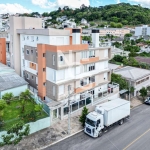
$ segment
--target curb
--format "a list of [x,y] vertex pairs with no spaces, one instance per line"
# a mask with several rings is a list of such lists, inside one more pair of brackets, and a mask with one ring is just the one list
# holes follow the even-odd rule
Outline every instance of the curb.
[[[79,131],[72,134],[66,137],[64,137],[64,138],[57,141],[46,146],[39,148],[41,150],[53,145],[54,145],[62,141],[75,135],[83,131],[84,129],[80,130]],[[36,150],[38,150],[37,148]]]

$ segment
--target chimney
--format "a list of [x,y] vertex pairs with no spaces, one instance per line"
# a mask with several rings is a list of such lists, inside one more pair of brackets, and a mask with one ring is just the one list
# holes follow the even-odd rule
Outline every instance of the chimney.
[[99,47],[99,30],[97,29],[92,29],[92,42],[94,46],[95,47]]
[[72,43],[73,45],[77,44],[81,44],[81,30],[79,29],[72,29]]

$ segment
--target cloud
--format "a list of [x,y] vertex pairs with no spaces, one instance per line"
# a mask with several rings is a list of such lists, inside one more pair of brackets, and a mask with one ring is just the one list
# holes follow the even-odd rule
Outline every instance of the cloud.
[[141,4],[141,6],[146,7],[150,7],[150,0],[128,0],[129,2],[133,2],[137,4]]
[[52,9],[60,7],[69,6],[71,8],[79,8],[83,3],[85,6],[89,6],[90,5],[90,1],[88,0],[77,0],[74,2],[71,1],[73,0],[56,0],[53,2],[52,2],[48,0],[31,0],[32,4],[40,6],[41,8],[45,8],[50,9],[48,8]]
[[22,13],[28,13],[33,12],[31,10],[27,9],[21,5],[16,3],[12,4],[8,3],[6,4],[0,4],[0,14],[11,13],[9,14]]
[[120,0],[116,0],[114,1],[118,4],[121,3]]

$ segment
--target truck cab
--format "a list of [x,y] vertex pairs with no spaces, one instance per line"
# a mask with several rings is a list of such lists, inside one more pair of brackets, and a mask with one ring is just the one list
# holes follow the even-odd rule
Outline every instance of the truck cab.
[[86,118],[84,132],[89,135],[93,137],[96,137],[100,136],[101,130],[102,128],[103,130],[104,126],[103,115],[100,114],[95,111],[94,111],[90,113],[86,116]]

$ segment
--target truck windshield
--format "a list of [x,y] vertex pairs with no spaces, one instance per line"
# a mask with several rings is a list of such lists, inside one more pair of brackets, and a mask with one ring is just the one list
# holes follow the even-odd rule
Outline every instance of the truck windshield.
[[96,121],[91,120],[88,118],[86,118],[86,123],[94,127],[96,126]]

